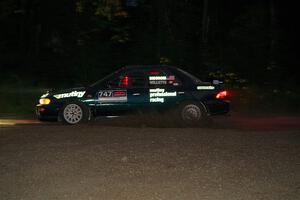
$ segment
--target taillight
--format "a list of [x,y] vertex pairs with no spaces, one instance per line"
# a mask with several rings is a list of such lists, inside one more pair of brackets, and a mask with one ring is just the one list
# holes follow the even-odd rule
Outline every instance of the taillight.
[[219,92],[216,96],[216,99],[223,99],[227,97],[228,95],[228,91],[223,91]]

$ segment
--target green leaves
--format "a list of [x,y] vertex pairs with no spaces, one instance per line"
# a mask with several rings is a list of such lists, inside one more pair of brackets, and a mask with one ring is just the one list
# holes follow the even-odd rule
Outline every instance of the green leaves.
[[245,87],[248,82],[247,80],[241,77],[237,74],[233,72],[225,72],[220,70],[216,70],[218,71],[209,72],[209,77],[210,77],[214,79],[220,79],[224,80],[225,84],[226,84],[231,87],[237,88],[241,88]]

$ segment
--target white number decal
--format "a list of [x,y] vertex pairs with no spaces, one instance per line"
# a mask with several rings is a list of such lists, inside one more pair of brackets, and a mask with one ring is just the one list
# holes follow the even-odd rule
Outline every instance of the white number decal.
[[100,91],[99,93],[99,97],[112,97],[113,92],[111,91]]

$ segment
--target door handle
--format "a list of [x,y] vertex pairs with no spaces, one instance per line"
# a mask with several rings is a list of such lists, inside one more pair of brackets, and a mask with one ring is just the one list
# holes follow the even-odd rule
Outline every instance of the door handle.
[[140,93],[134,93],[131,95],[136,96],[140,96]]

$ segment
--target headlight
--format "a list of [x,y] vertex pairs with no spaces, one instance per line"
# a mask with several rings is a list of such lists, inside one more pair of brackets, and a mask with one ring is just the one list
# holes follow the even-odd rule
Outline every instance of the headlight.
[[50,104],[51,100],[47,98],[41,98],[39,101],[40,104],[42,105],[46,105]]

